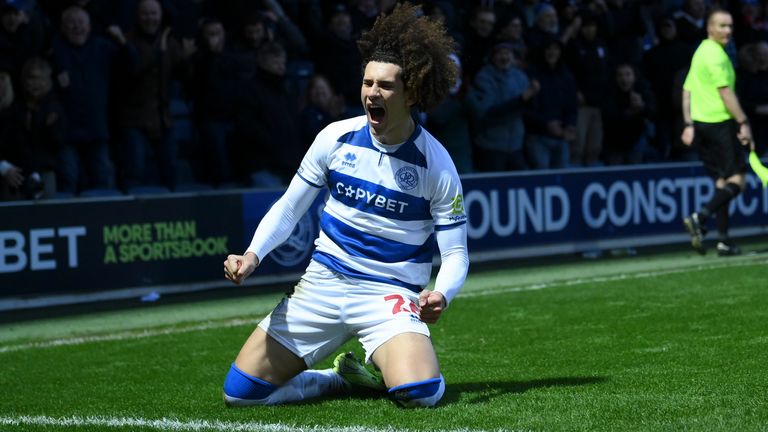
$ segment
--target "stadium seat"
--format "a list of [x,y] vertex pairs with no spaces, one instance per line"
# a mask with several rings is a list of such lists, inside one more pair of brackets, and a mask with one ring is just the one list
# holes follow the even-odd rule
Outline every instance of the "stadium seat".
[[108,197],[121,196],[124,194],[120,190],[109,188],[96,188],[92,189],[86,189],[80,192],[79,195],[81,197]]
[[199,183],[185,183],[176,185],[175,192],[201,192],[210,191],[214,188],[210,185]]
[[167,188],[163,186],[155,185],[147,185],[143,186],[137,186],[129,188],[127,191],[128,194],[137,196],[148,195],[168,194],[172,192]]

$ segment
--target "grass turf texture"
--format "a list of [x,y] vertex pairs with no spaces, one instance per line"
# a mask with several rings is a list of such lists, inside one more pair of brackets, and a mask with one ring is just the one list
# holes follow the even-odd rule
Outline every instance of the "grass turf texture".
[[[768,358],[766,275],[767,257],[760,255],[723,259],[694,256],[686,251],[650,256],[522,267],[518,261],[511,270],[473,271],[464,290],[432,332],[447,384],[445,397],[436,410],[404,410],[385,399],[368,396],[325,398],[290,406],[226,409],[221,400],[221,385],[229,364],[261,315],[275,303],[280,295],[270,294],[192,304],[167,305],[0,326],[0,431],[102,430],[327,430],[609,430],[768,430],[768,376],[764,373]],[[121,423],[109,426],[107,421],[126,418],[146,421],[172,419],[180,423]],[[362,353],[356,342],[344,347]],[[42,415],[53,424],[42,425]],[[319,367],[331,367],[329,358]],[[72,426],[61,425],[68,418]]]

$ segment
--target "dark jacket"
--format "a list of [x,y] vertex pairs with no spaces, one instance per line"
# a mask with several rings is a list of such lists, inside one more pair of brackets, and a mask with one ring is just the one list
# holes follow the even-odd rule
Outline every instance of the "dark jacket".
[[69,77],[69,85],[60,89],[61,100],[67,112],[69,128],[66,138],[68,142],[81,142],[104,141],[109,140],[108,120],[107,116],[112,68],[112,63],[118,50],[117,46],[108,40],[97,36],[91,38],[82,46],[74,46],[58,35],[54,40],[52,46],[52,58],[56,75],[65,71]]
[[579,90],[584,98],[584,104],[594,107],[602,107],[607,92],[606,83],[610,81],[610,70],[607,45],[599,38],[590,41],[580,35],[570,43],[566,52],[568,65],[573,73]]
[[236,151],[240,165],[237,168],[241,177],[255,171],[266,170],[278,175],[288,182],[296,171],[304,153],[301,143],[301,136],[298,126],[298,97],[290,92],[285,79],[261,71],[242,88],[238,105],[235,127]]
[[554,69],[540,63],[531,70],[531,78],[540,81],[540,92],[530,101],[526,115],[526,131],[530,134],[536,134],[546,136],[550,136],[546,125],[552,121],[560,121],[563,128],[576,125],[577,111],[577,88],[575,79],[564,63],[560,62]]
[[151,135],[159,136],[171,126],[169,107],[169,84],[173,75],[181,65],[182,57],[180,44],[173,37],[168,37],[168,48],[164,51],[160,50],[160,33],[154,36],[132,34],[128,36],[128,49],[123,57],[123,63],[120,69],[120,78],[117,83],[116,120],[118,126],[143,129]]
[[58,154],[62,146],[67,126],[67,120],[64,108],[52,91],[42,100],[36,108],[30,109],[21,98],[11,109],[11,122],[8,132],[2,157],[22,169],[26,173],[52,171],[56,169],[58,162]]

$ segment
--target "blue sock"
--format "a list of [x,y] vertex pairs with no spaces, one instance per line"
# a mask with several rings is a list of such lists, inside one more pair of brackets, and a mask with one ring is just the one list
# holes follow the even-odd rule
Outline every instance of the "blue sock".
[[277,386],[260,379],[247,374],[238,368],[233,361],[224,383],[224,396],[228,404],[233,405],[241,405],[245,404],[240,402],[261,400],[265,399],[277,389]]

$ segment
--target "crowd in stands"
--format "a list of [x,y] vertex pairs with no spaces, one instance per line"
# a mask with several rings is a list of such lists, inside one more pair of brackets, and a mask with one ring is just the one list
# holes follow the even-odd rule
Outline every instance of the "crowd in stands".
[[[393,9],[395,0],[0,0],[0,198],[5,200],[158,191],[204,190],[213,188],[281,186],[287,184],[317,132],[332,121],[363,114],[360,101],[361,64],[355,41],[380,15]],[[462,73],[449,98],[432,111],[413,115],[448,148],[460,173],[538,169],[695,160],[695,152],[681,144],[681,86],[693,52],[706,34],[706,13],[713,7],[729,10],[734,18],[734,39],[726,48],[737,70],[737,92],[752,123],[759,154],[768,151],[768,13],[765,0],[417,0],[426,16],[443,22],[456,43],[455,62]]]

